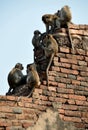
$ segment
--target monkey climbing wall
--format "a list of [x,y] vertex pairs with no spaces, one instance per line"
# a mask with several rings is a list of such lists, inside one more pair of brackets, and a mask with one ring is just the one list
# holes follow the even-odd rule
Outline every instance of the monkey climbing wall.
[[[69,39],[66,30],[63,28],[54,32],[53,35],[56,39],[58,43],[59,50],[54,59],[49,71],[49,86],[46,85],[46,80],[43,80],[42,84],[37,88],[36,87],[31,98],[24,97],[20,98],[16,96],[0,96],[0,130],[26,130],[27,128],[30,130],[37,130],[38,128],[37,122],[40,124],[41,128],[39,126],[39,130],[42,128],[43,129],[42,120],[41,122],[41,117],[45,119],[42,119],[49,122],[52,118],[51,117],[48,119],[49,115],[46,119],[44,115],[42,114],[49,112],[48,109],[53,109],[54,112],[52,112],[51,113],[53,118],[55,119],[56,118],[52,115],[56,112],[58,112],[59,119],[55,122],[58,123],[58,127],[55,126],[55,130],[59,130],[59,128],[65,130],[87,130],[88,128],[88,25],[70,25],[70,28],[71,34],[75,49],[73,53],[73,51],[70,46]],[[54,126],[50,123],[49,126],[45,125],[44,130],[54,130]]]

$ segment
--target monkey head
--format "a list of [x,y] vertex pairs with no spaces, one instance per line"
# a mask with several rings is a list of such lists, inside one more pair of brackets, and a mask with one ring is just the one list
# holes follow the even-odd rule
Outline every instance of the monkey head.
[[34,63],[30,64],[28,64],[27,66],[27,70],[26,70],[28,74],[29,71],[36,70],[36,64]]
[[25,69],[24,68],[22,64],[21,63],[17,63],[15,66],[15,68],[17,68],[21,70]]
[[50,14],[46,14],[42,16],[42,21],[46,24],[52,23],[55,19],[57,19],[58,16],[56,15]]
[[35,30],[34,33],[34,35],[38,35],[42,33],[38,30]]

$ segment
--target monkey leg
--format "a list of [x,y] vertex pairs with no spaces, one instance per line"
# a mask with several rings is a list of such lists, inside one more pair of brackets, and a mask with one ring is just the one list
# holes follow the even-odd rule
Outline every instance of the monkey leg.
[[27,97],[29,98],[33,92],[35,87],[34,85],[32,89],[31,90],[31,91]]
[[73,51],[74,53],[74,44],[73,44],[71,35],[69,27],[69,23],[67,23],[68,33],[71,45]]
[[48,72],[53,59],[54,55],[54,53],[52,53],[52,54],[49,61],[46,71],[47,82],[47,86],[49,86],[48,76]]

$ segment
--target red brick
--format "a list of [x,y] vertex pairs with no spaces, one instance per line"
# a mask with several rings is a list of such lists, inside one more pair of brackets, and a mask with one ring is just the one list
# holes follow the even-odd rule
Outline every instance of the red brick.
[[57,82],[49,81],[49,85],[57,87],[56,86],[59,84]]
[[49,71],[49,75],[52,76],[56,76],[56,71]]
[[64,109],[58,109],[59,114],[64,114]]
[[57,87],[57,92],[59,93],[70,94],[68,93],[73,94],[74,92],[74,90],[72,89],[58,88]]
[[65,103],[66,101],[66,99],[62,98],[55,98],[55,100],[53,101],[58,102]]
[[85,81],[85,77],[82,77],[78,75],[77,78],[78,79],[76,80]]
[[72,84],[76,85],[80,85],[80,81],[74,80],[72,80]]
[[48,76],[48,78],[50,81],[54,81],[55,77],[53,76]]
[[64,58],[60,58],[60,61],[63,62],[68,63],[77,64],[77,60],[75,59],[70,59]]
[[57,67],[52,66],[52,70],[54,71],[58,71],[57,72],[61,70],[59,69],[61,68]]
[[77,111],[75,111],[65,110],[65,114],[66,116],[77,117],[81,117],[81,112]]
[[46,96],[40,95],[40,99],[46,101],[48,100],[48,97]]
[[61,98],[65,98],[68,99],[68,95],[66,94],[58,94],[57,92],[57,96]]
[[68,104],[75,105],[75,101],[70,99],[71,100],[67,100]]
[[16,115],[14,114],[9,114],[11,113],[7,114],[9,113],[5,114],[5,118],[10,120],[14,119],[12,120],[16,119]]
[[76,59],[79,60],[84,60],[85,56],[80,55],[76,55]]
[[64,73],[77,75],[80,73],[76,70],[73,70],[69,69],[61,68],[61,72]]
[[[31,125],[29,123],[24,122],[22,125],[23,128],[27,128]],[[31,124],[32,127],[32,122]]]
[[67,63],[63,63],[61,62],[59,63],[58,61],[58,66],[66,68],[71,68],[71,64]]
[[81,70],[80,75],[85,77],[86,76],[87,78],[88,74],[88,73],[83,71],[82,72]]
[[81,122],[81,118],[75,117],[70,117],[64,116],[64,121],[73,122]]
[[88,112],[83,112],[81,113],[82,117],[87,118],[88,118]]
[[88,63],[88,57],[85,57],[85,61],[87,61]]
[[64,83],[58,83],[58,87],[62,88],[66,88],[66,84]]
[[51,91],[52,91],[56,92],[56,87],[48,87],[48,90]]
[[74,110],[72,111],[77,110],[78,110],[78,106],[76,105],[71,105],[67,104],[69,105],[63,104],[63,107],[62,108],[66,110]]
[[70,53],[70,49],[68,48],[60,47],[60,52],[69,53]]
[[86,100],[86,97],[84,96],[74,95],[70,94],[72,95],[69,94],[69,99],[72,99],[84,101]]
[[6,96],[6,99],[12,101],[16,101],[17,99],[17,97],[13,96]]

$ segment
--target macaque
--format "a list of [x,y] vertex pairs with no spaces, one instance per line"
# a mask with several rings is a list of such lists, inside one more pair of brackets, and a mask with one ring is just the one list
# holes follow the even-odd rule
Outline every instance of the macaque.
[[39,30],[35,30],[34,33],[34,35],[32,39],[32,45],[33,45],[35,49],[39,47],[40,45],[41,33]]
[[72,18],[72,14],[70,10],[70,7],[66,5],[67,6],[62,7],[61,10],[58,10],[57,13],[54,13],[60,18],[56,19],[55,23],[57,27],[58,28],[67,27],[68,31],[68,33],[71,44],[71,45],[74,52],[74,46],[72,42],[72,39],[69,27],[69,23],[71,23]]
[[54,29],[55,22],[58,17],[57,15],[53,14],[46,14],[42,16],[42,20],[44,23],[46,27],[46,33],[49,33],[50,29],[53,33]]
[[46,36],[43,41],[44,46],[42,48],[44,49],[46,58],[50,58],[49,61],[46,71],[47,81],[47,85],[49,86],[48,76],[48,72],[53,59],[55,54],[58,53],[58,45],[56,41],[52,35],[50,34],[46,35]]
[[8,91],[8,93],[10,93],[12,89],[14,92],[14,89],[20,85],[22,85],[26,83],[26,76],[24,76],[22,72],[23,68],[23,65],[21,63],[17,63],[13,69],[9,72],[7,80],[8,80],[8,83],[10,87]]
[[36,69],[36,65],[34,63],[32,64],[28,64],[27,67],[27,80],[26,81],[28,85],[31,90],[31,91],[27,97],[30,97],[35,87],[38,87],[40,84],[40,79],[38,73]]

